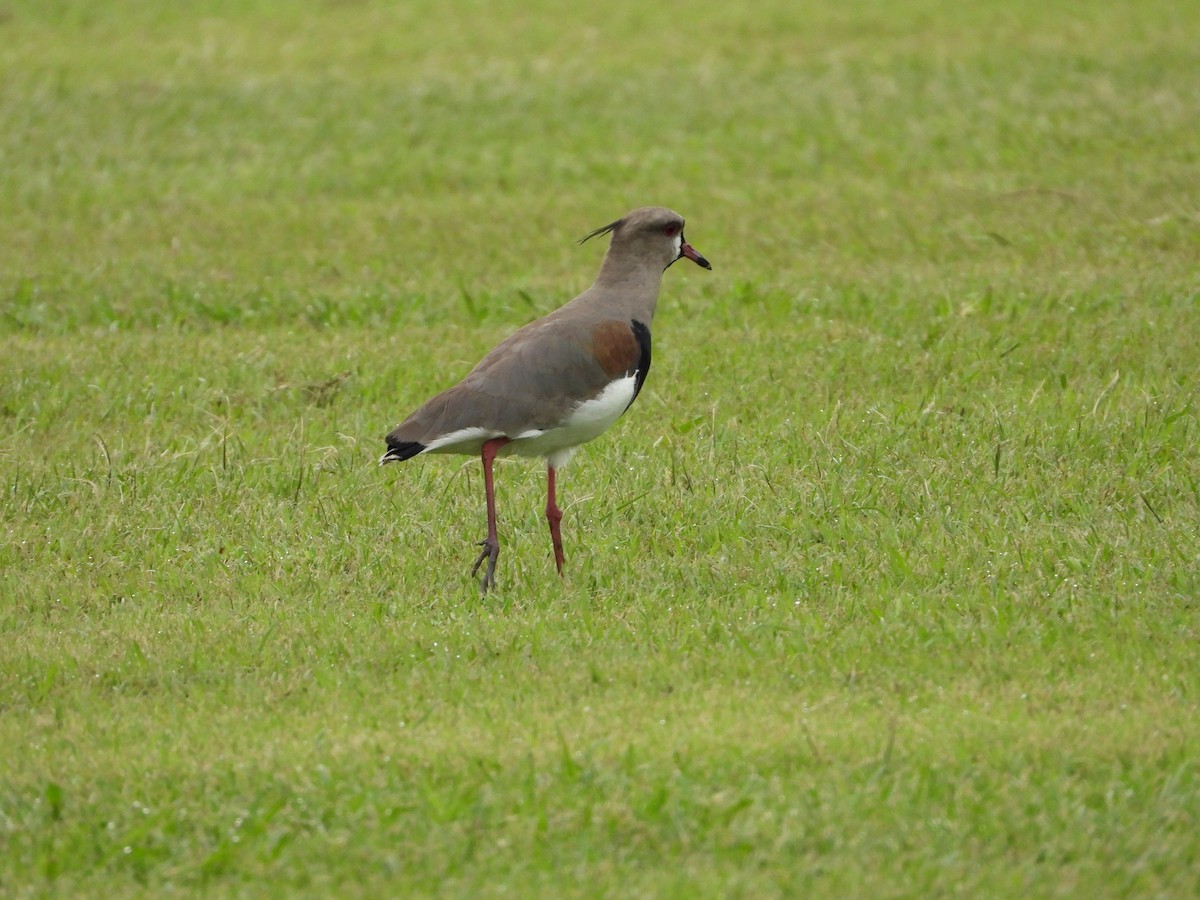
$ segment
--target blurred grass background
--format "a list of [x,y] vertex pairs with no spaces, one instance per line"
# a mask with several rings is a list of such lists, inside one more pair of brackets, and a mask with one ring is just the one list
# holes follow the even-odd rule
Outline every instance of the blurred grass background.
[[[1196,448],[1199,26],[1178,3],[692,3],[685,6],[336,2],[17,4],[0,5],[0,626],[11,639],[0,648],[0,893],[8,895],[315,894],[1192,896],[1198,892],[1196,702],[1200,479]],[[542,521],[539,466],[500,467],[501,589],[482,603],[467,572],[483,522],[478,463],[431,459],[378,471],[382,433],[506,334],[591,283],[602,248],[576,238],[647,202],[678,208],[714,272],[672,267],[655,322],[655,369],[632,412],[563,475],[568,578],[555,577]]]

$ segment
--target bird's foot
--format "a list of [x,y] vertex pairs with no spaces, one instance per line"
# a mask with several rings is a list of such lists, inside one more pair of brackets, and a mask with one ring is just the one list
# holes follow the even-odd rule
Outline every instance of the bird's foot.
[[498,540],[488,537],[478,543],[483,548],[475,562],[471,572],[472,577],[474,577],[486,558],[488,563],[483,577],[481,581],[481,593],[486,594],[489,589],[495,585],[494,573],[499,553],[499,545]]

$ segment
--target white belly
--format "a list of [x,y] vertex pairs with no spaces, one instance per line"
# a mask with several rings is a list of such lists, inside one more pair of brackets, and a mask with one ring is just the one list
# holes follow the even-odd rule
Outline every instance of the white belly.
[[530,431],[516,436],[500,453],[527,456],[545,456],[552,467],[559,468],[566,463],[577,447],[596,438],[610,428],[632,402],[636,388],[636,375],[631,375],[612,382],[597,396],[578,405],[565,421],[555,428],[539,431]]

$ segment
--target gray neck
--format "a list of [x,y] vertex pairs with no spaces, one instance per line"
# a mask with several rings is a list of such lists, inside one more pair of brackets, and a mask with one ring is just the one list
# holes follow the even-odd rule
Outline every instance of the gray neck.
[[631,320],[635,319],[649,325],[653,317],[664,270],[655,263],[644,261],[632,261],[627,258],[614,258],[611,253],[605,257],[595,283],[587,293],[601,296],[611,312]]

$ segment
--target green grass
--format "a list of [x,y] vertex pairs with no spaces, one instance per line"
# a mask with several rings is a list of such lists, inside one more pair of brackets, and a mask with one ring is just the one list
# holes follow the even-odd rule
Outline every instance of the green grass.
[[[684,4],[287,3],[164,4],[130,0],[100,5],[15,2],[0,11],[0,747],[0,896],[400,896],[1194,896],[1200,892],[1200,457],[1197,453],[1200,28],[1166,0],[1089,3]],[[500,587],[483,601],[467,572],[484,529],[479,463],[442,457],[377,469],[385,431],[514,328],[589,284],[603,248],[575,238],[645,202],[678,208],[713,273],[680,264],[667,273],[655,328],[655,369],[632,412],[561,476],[567,578],[554,575],[537,464],[499,465]]]

